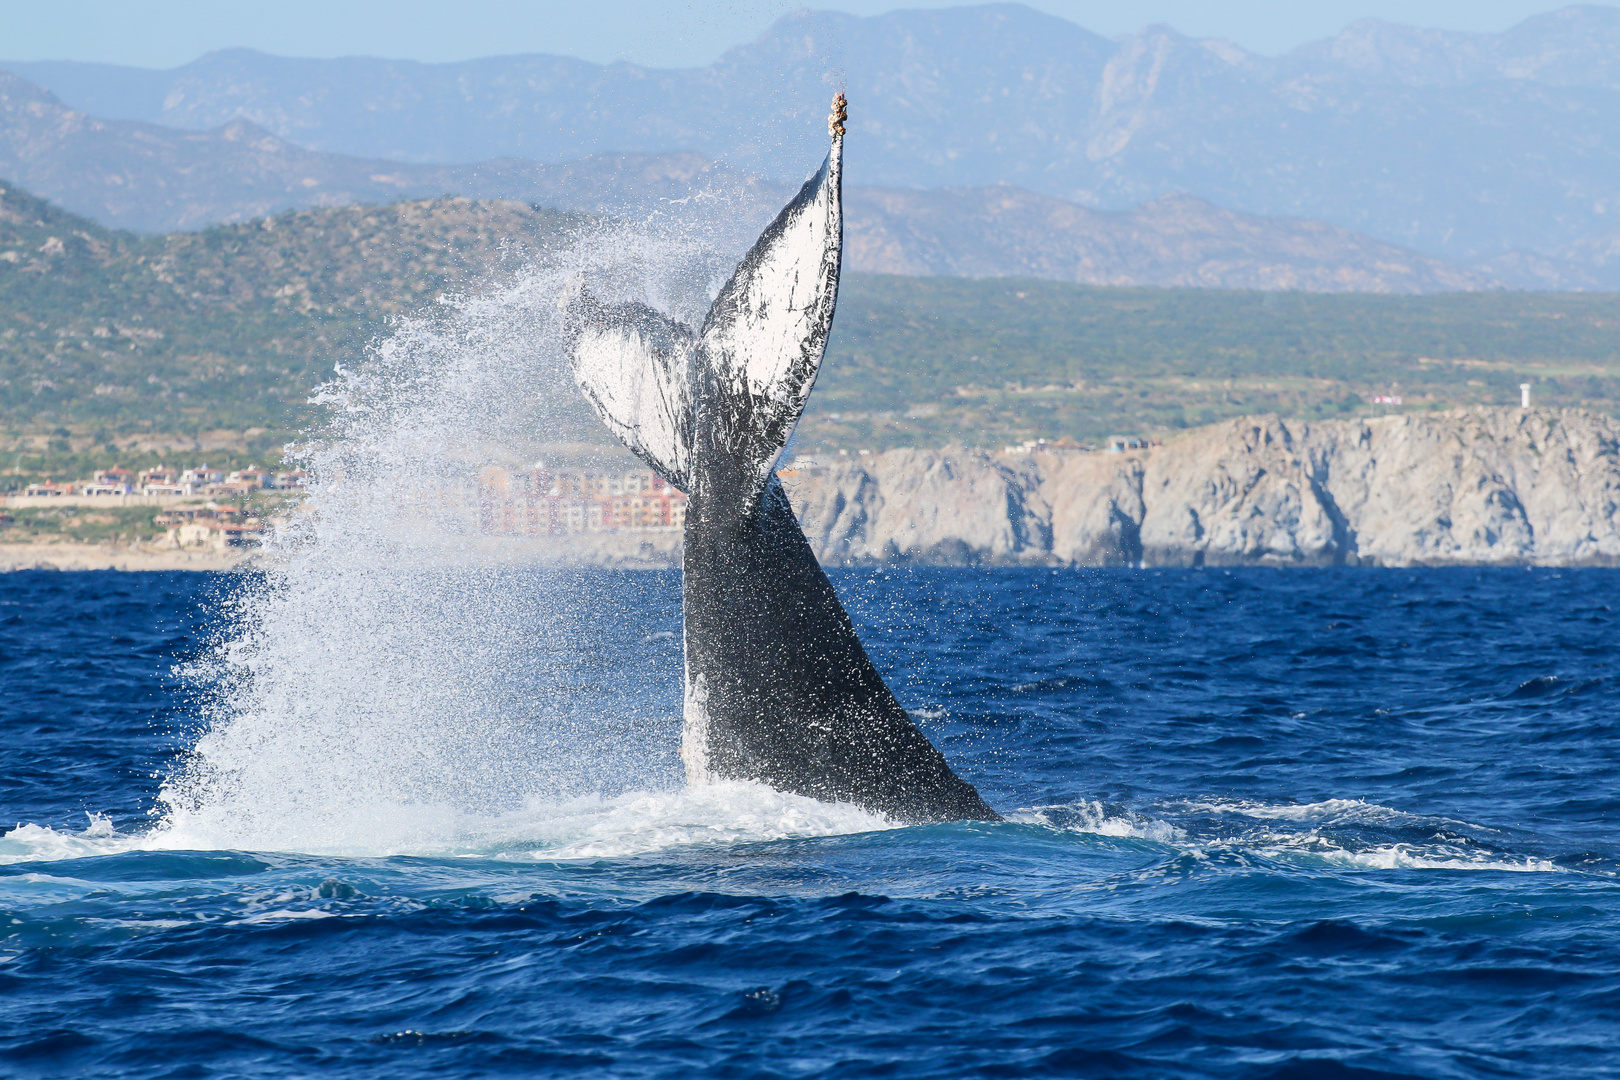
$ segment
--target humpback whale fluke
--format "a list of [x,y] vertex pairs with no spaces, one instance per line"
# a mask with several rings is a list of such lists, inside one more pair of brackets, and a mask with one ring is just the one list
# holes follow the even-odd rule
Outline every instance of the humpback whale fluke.
[[606,306],[582,290],[569,306],[568,334],[576,381],[609,428],[652,468],[689,495],[684,535],[683,598],[685,661],[684,758],[690,783],[703,783],[712,777],[757,780],[783,791],[857,804],[904,822],[999,818],[912,722],[870,662],[840,601],[800,529],[774,468],[803,410],[822,360],[834,312],[841,261],[841,167],[846,102],[840,93],[828,121],[832,148],[823,164],[759,237],[715,300],[698,332],[642,304]]

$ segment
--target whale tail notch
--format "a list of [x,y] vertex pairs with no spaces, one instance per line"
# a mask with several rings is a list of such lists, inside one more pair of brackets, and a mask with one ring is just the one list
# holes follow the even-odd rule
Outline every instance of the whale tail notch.
[[715,299],[698,333],[641,303],[606,305],[582,289],[568,305],[567,332],[575,379],[605,424],[634,452],[680,490],[689,491],[693,478],[692,459],[700,441],[707,456],[721,456],[741,466],[739,500],[743,505],[760,497],[801,415],[822,361],[836,303],[842,238],[841,173],[843,131],[838,106],[831,150],[820,168],[761,234]]

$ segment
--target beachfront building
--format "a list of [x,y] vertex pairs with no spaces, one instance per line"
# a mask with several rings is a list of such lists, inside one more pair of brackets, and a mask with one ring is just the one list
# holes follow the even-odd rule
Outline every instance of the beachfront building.
[[225,550],[234,547],[248,547],[258,545],[263,535],[263,527],[258,519],[250,518],[240,521],[230,517],[198,517],[171,525],[166,531],[170,542],[176,547]]
[[275,488],[275,479],[274,475],[251,464],[248,469],[233,471],[226,476],[226,482],[235,485],[240,485],[250,490]]
[[549,470],[541,466],[525,473],[492,466],[481,470],[478,481],[479,528],[486,535],[554,535],[567,533],[672,530],[684,526],[687,497],[651,470]]
[[179,478],[179,482],[184,485],[189,485],[195,489],[205,489],[208,485],[223,483],[225,479],[224,471],[211,468],[205,464],[197,467],[186,469]]
[[181,472],[169,466],[162,465],[139,472],[136,478],[136,488],[143,496],[190,496],[196,491],[193,485],[181,482]]
[[119,467],[98,470],[90,479],[68,483],[43,482],[30,485],[21,493],[25,496],[38,497],[79,496],[84,497],[120,497],[132,495],[147,497],[190,497],[196,495],[243,497],[263,490],[281,488],[300,490],[304,487],[305,474],[298,470],[276,474],[253,465],[229,473],[204,465],[180,470],[165,464],[137,472]]
[[88,496],[123,496],[130,494],[136,475],[129,470],[117,467],[98,471],[90,481],[80,485],[80,494]]

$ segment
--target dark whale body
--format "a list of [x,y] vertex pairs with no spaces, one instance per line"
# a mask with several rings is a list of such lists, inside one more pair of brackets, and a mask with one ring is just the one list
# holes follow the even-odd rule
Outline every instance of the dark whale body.
[[690,782],[742,778],[826,801],[850,802],[907,823],[998,818],[911,721],[871,663],[836,592],[811,551],[774,470],[819,370],[835,305],[841,254],[841,128],[834,119],[832,149],[825,163],[759,238],[714,303],[698,334],[641,304],[605,306],[583,291],[569,306],[568,335],[577,381],[606,423],[634,451],[689,497],[684,532],[683,594],[686,691],[683,752]]

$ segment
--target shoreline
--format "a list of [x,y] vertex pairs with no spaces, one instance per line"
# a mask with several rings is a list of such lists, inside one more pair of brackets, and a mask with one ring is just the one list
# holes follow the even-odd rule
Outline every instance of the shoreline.
[[[248,548],[226,551],[62,542],[58,543],[0,543],[0,574],[18,571],[223,572],[251,566],[262,553]],[[600,539],[612,542],[573,546],[549,540],[527,540],[515,543],[483,542],[463,552],[459,564],[488,568],[546,568],[591,567],[607,569],[677,569],[681,564],[679,543],[660,545],[654,550],[638,535],[608,535]],[[1282,562],[1273,560],[1213,561],[1200,566],[1113,564],[1121,569],[1218,569],[1252,567],[1292,571],[1348,566],[1363,569],[1620,569],[1620,562],[1591,559],[1563,561],[1489,561],[1469,562],[1445,560],[1391,564],[1369,561],[1336,563]],[[994,558],[971,560],[911,556],[897,559],[822,563],[828,570],[884,566],[947,566],[991,568],[1091,569],[1095,564]]]
[[[680,534],[667,531],[659,533],[593,533],[587,542],[546,537],[482,537],[468,545],[436,553],[423,549],[422,569],[441,564],[488,568],[532,567],[549,568],[586,566],[623,569],[667,569],[680,566]],[[175,547],[156,544],[57,542],[0,542],[0,573],[24,570],[87,571],[181,571],[220,572],[255,564],[267,555],[259,548],[212,549]]]
[[124,544],[0,542],[0,572],[28,570],[83,571],[117,570],[122,571],[222,571],[234,568],[251,557],[252,552],[244,550],[218,551]]
[[[995,454],[963,448],[890,450],[868,458],[799,463],[782,471],[784,487],[812,550],[824,567],[899,564],[1164,567],[1276,566],[1491,567],[1618,567],[1620,559],[1620,421],[1579,410],[1501,409],[1460,410],[1429,416],[1304,422],[1263,415],[1195,429],[1158,447],[1112,453]],[[378,555],[402,569],[595,566],[609,568],[678,567],[683,559],[679,528],[531,535],[479,534],[498,522],[475,520],[469,504],[455,526],[412,537],[409,511],[379,540]],[[9,541],[0,533],[0,568],[216,570],[282,557],[253,548],[178,548],[167,542],[88,544],[34,535]],[[506,523],[537,520],[535,497],[508,499]]]

